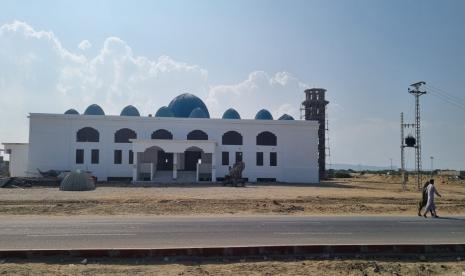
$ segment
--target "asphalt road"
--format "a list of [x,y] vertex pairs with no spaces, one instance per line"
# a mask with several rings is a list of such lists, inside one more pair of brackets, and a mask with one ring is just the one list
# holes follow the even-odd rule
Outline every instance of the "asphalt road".
[[48,249],[145,248],[201,247],[275,245],[361,244],[420,244],[465,243],[465,217],[430,219],[418,217],[315,217],[275,216],[225,217],[84,217],[77,216],[69,217],[18,217],[6,216],[0,218],[0,250],[13,249]]

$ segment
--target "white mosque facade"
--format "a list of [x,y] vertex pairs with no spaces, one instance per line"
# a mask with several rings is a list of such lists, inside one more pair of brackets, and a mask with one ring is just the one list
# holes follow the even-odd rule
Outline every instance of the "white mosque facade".
[[4,143],[5,151],[10,154],[10,176],[36,176],[39,171],[55,170],[64,171],[79,169],[91,172],[100,181],[114,181],[129,180],[135,182],[212,182],[219,181],[228,174],[229,168],[239,161],[243,161],[246,165],[242,176],[252,182],[261,181],[271,182],[314,183],[319,181],[318,164],[318,121],[294,120],[290,115],[284,115],[275,121],[267,110],[260,110],[254,119],[242,119],[235,109],[228,109],[221,118],[215,119],[210,117],[207,107],[199,98],[191,94],[182,94],[171,101],[169,105],[159,109],[154,116],[141,116],[136,108],[132,106],[125,107],[120,115],[106,115],[98,105],[90,105],[82,115],[73,109],[61,114],[30,113],[29,118],[29,144]]

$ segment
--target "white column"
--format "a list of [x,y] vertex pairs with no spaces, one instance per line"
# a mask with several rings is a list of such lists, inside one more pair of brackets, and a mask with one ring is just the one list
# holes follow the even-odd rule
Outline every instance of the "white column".
[[136,182],[138,179],[138,157],[137,159],[138,154],[137,152],[133,152],[133,182]]
[[151,162],[150,165],[150,180],[153,181],[155,176],[155,167],[153,162]]
[[212,182],[216,182],[216,154],[214,153],[212,153],[212,162],[211,177],[212,179],[211,180]]
[[178,153],[174,152],[176,153],[173,153],[173,178],[174,180],[177,179],[177,165]]

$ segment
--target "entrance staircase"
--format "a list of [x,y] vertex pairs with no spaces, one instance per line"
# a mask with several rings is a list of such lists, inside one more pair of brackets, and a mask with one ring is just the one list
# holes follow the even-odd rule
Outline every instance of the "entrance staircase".
[[170,171],[157,171],[155,174],[155,178],[150,182],[159,183],[192,183],[196,182],[196,172],[194,171],[178,171],[177,174],[177,179],[172,179],[173,173],[174,172]]

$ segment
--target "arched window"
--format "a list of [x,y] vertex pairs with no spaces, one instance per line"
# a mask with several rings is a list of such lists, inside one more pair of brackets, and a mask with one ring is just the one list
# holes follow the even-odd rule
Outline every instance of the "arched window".
[[123,128],[115,132],[114,138],[114,142],[117,143],[130,143],[129,139],[136,139],[137,137],[137,136],[136,132],[132,130],[127,128]]
[[200,130],[193,130],[195,131],[191,131],[187,136],[187,140],[208,140],[208,135],[204,132]]
[[160,129],[155,131],[151,134],[151,139],[157,139],[168,140],[172,140],[173,138],[173,137],[172,133],[164,129]]
[[277,139],[276,135],[270,132],[266,131],[264,131],[257,135],[256,143],[257,145],[272,146],[276,146],[277,144]]
[[222,144],[225,145],[242,145],[243,143],[243,138],[241,134],[235,131],[229,131],[225,133],[224,133],[222,137]]
[[84,127],[77,132],[76,137],[76,141],[79,142],[99,142],[99,132],[95,129],[91,127]]

